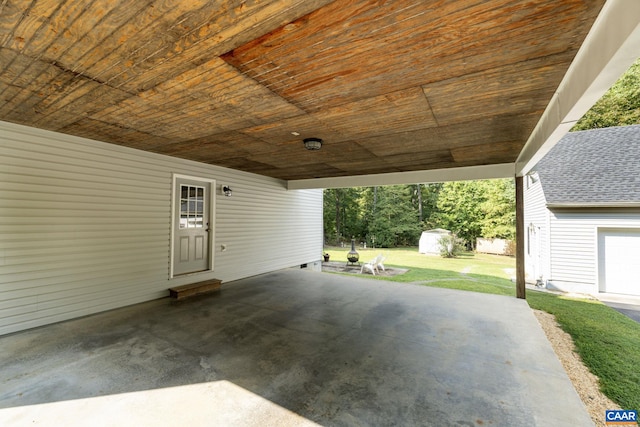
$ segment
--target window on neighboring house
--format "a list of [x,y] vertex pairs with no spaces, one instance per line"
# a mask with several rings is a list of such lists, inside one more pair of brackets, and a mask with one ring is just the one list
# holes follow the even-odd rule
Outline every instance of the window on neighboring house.
[[535,232],[535,227],[533,223],[530,223],[530,224],[527,231],[527,254],[531,256],[531,241]]

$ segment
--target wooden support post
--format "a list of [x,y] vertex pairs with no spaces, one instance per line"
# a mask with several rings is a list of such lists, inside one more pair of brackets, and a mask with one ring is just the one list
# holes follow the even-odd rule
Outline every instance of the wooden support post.
[[516,298],[526,299],[525,274],[525,238],[524,233],[525,229],[524,222],[524,212],[523,181],[523,177],[515,177],[516,197]]

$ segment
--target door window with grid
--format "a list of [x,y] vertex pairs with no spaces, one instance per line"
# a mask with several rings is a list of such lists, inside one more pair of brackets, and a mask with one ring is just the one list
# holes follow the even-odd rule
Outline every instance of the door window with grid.
[[180,219],[179,226],[181,229],[190,228],[204,228],[204,214],[205,192],[205,188],[200,186],[190,185],[181,185],[180,198]]

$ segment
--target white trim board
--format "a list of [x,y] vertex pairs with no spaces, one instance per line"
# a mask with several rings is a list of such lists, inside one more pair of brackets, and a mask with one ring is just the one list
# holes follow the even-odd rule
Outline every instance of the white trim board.
[[288,181],[288,190],[301,189],[334,188],[345,188],[361,186],[374,186],[441,182],[506,178],[514,178],[515,166],[511,163],[443,169],[377,174],[353,176],[295,180]]

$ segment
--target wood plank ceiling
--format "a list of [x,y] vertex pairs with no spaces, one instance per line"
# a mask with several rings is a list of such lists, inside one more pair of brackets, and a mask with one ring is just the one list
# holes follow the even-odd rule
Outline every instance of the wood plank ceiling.
[[[0,0],[0,120],[17,123],[288,180],[411,171],[514,162],[601,9],[605,0],[444,0],[438,1],[416,0],[216,0]],[[304,151],[302,138],[319,137],[325,141],[321,151]]]

